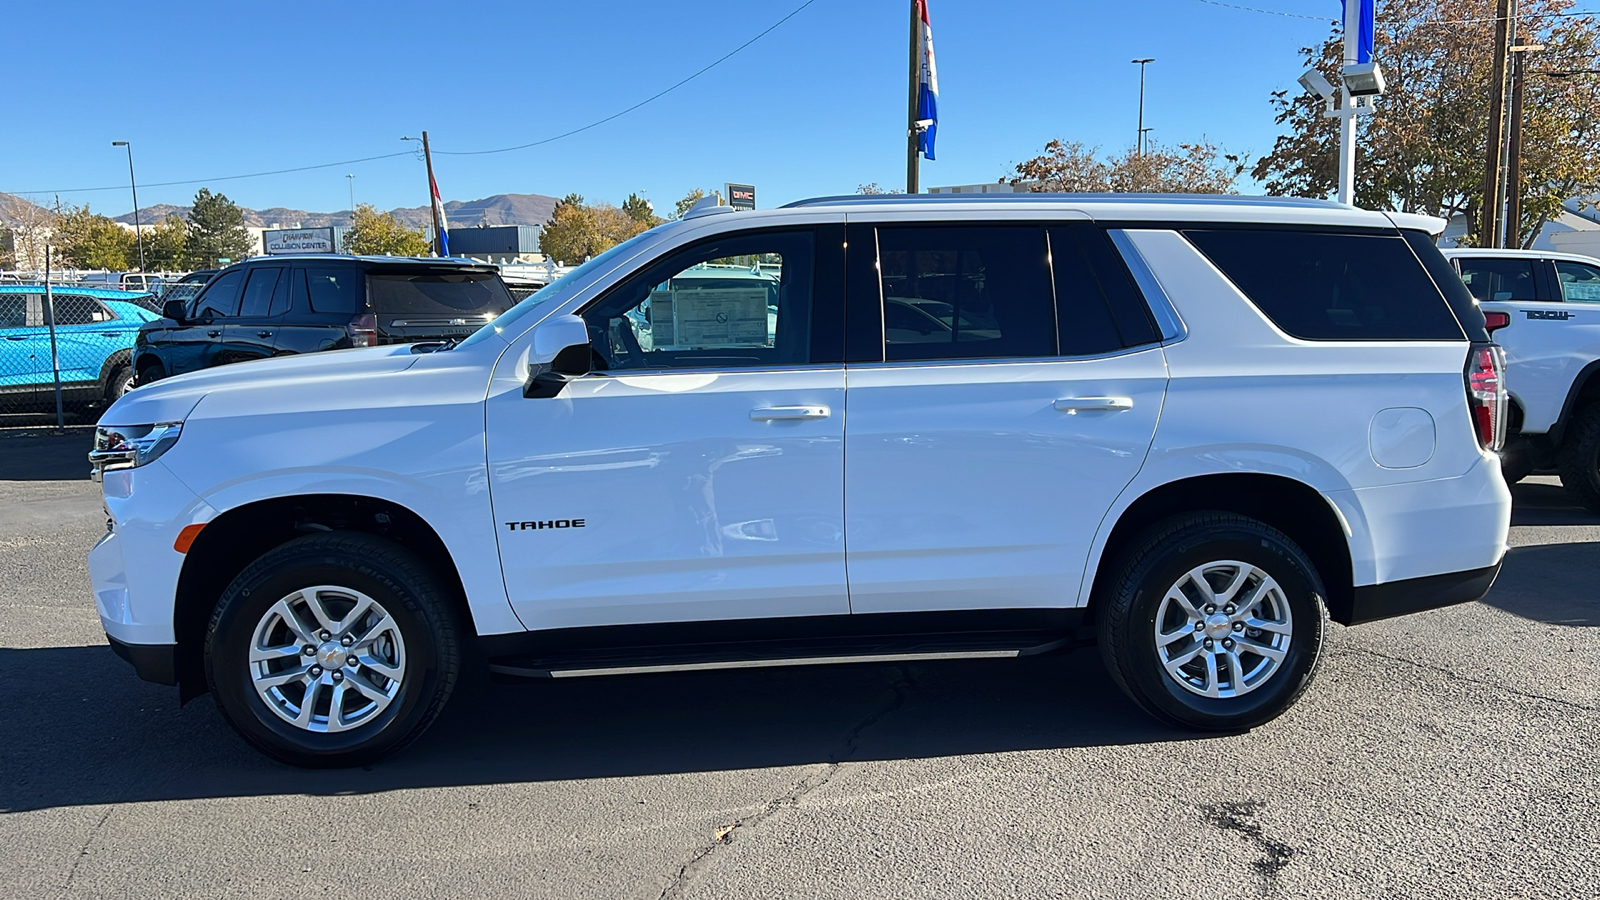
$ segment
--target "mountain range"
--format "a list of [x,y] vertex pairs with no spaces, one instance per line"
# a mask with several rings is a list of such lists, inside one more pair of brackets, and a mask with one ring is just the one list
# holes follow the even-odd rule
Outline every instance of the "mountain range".
[[[447,201],[444,205],[450,228],[462,228],[483,225],[542,225],[548,222],[558,198],[536,194],[496,194],[482,199],[467,201]],[[347,210],[325,213],[276,207],[259,210],[241,207],[245,225],[253,227],[296,227],[307,228],[349,224],[351,213]],[[157,204],[139,209],[139,221],[149,224],[173,214],[186,216],[191,207]],[[427,205],[389,210],[401,221],[410,226],[431,224],[431,214]],[[16,216],[8,212],[17,203],[32,205],[25,199],[0,192],[0,224],[14,224]],[[134,224],[134,214],[113,217],[116,222]]]

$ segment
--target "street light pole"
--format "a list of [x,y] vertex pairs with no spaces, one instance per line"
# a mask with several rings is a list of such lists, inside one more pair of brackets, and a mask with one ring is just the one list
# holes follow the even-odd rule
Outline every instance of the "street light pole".
[[1153,62],[1155,58],[1141,58],[1130,61],[1140,66],[1140,83],[1138,113],[1138,125],[1136,146],[1138,155],[1143,155],[1144,147],[1144,138],[1146,130],[1143,125],[1143,117],[1145,94],[1145,68],[1148,63]]
[[354,205],[353,183],[355,176],[354,174],[347,174],[346,176],[349,187],[350,204],[349,208],[353,215],[355,203]]
[[112,146],[126,147],[130,172],[130,186],[132,193],[136,233],[136,240],[138,248],[139,266],[141,272],[145,271],[145,260],[142,239],[142,229],[139,212],[139,204],[137,199],[136,182],[131,151],[131,143],[127,141],[113,141]]

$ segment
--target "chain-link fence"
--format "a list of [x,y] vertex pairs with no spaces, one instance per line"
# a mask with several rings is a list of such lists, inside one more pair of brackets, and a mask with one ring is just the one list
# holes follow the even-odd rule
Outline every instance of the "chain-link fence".
[[132,386],[132,356],[140,326],[160,318],[164,301],[193,297],[204,285],[204,280],[183,283],[172,277],[143,276],[131,281],[120,279],[114,283],[139,290],[111,289],[109,279],[59,283],[53,278],[48,290],[42,277],[34,273],[0,272],[0,424],[28,425],[55,419],[58,408],[64,420],[92,420]]

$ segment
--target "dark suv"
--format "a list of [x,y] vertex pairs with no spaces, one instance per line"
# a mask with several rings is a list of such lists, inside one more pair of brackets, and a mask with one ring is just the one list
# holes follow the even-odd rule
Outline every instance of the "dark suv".
[[133,356],[138,385],[203,368],[287,354],[465,337],[515,304],[495,268],[462,260],[328,255],[258,257],[221,270],[194,298],[168,300],[161,311],[165,317],[140,328]]

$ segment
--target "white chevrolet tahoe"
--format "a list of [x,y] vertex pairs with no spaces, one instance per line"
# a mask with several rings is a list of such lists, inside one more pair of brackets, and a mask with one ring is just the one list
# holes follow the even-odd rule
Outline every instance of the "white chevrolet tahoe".
[[1565,253],[1498,249],[1453,249],[1445,251],[1487,316],[1489,331],[1505,351],[1509,400],[1507,444],[1503,454],[1505,476],[1512,484],[1536,470],[1557,470],[1568,493],[1580,503],[1600,512],[1600,260]]
[[819,199],[756,212],[704,206],[597,256],[460,343],[377,347],[242,364],[173,378],[130,392],[105,413],[92,457],[108,510],[108,530],[88,557],[98,609],[113,647],[148,680],[179,685],[184,699],[209,691],[240,735],[268,754],[298,765],[345,765],[374,759],[415,739],[440,712],[468,658],[510,677],[556,677],[803,663],[1020,656],[1094,640],[1115,680],[1143,709],[1172,724],[1207,730],[1243,730],[1277,717],[1309,686],[1330,618],[1349,625],[1482,597],[1506,549],[1511,501],[1496,454],[1506,416],[1499,349],[1489,342],[1483,316],[1429,237],[1438,220],[1287,199],[989,196]]

